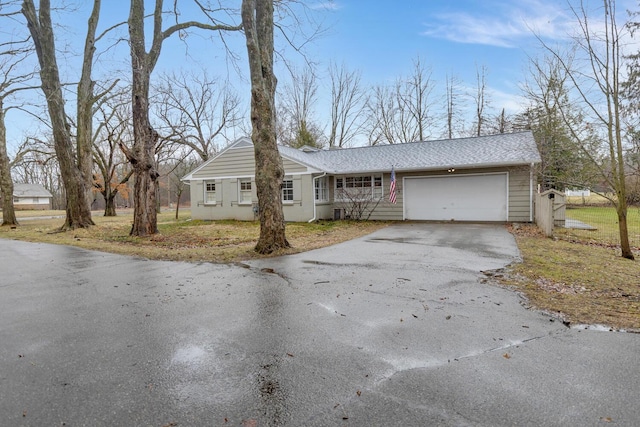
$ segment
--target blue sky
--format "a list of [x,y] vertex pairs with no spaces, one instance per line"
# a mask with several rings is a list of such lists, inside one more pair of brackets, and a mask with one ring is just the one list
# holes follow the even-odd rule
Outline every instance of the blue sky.
[[[346,62],[351,69],[360,69],[367,83],[380,84],[410,73],[413,59],[419,56],[423,64],[431,68],[437,86],[443,87],[446,75],[457,75],[471,91],[476,85],[476,71],[478,66],[486,66],[488,88],[492,108],[498,111],[505,107],[508,113],[516,113],[522,105],[520,85],[526,77],[529,57],[539,57],[543,52],[536,34],[551,46],[565,44],[576,29],[575,17],[564,0],[399,0],[393,1],[337,0],[326,4],[332,11],[326,18],[331,25],[329,33],[317,43],[320,57]],[[626,19],[628,9],[639,9],[635,0],[617,0],[617,11],[621,24]],[[584,0],[588,8],[602,8],[602,0]]]
[[495,109],[504,107],[513,112],[516,108],[516,97],[520,92],[518,85],[523,80],[528,55],[537,56],[538,45],[532,31],[537,30],[546,38],[559,39],[566,36],[569,27],[567,11],[555,1],[541,0],[525,0],[517,1],[493,0],[475,1],[465,0],[395,1],[371,2],[360,0],[339,0],[334,3],[333,19],[335,23],[330,34],[320,41],[322,55],[346,62],[350,67],[361,70],[367,81],[381,83],[410,72],[413,59],[419,56],[424,64],[431,67],[436,82],[443,85],[446,74],[456,75],[469,87],[476,85],[476,66],[486,66],[488,73],[487,77]]
[[[556,0],[333,0],[306,1],[314,18],[322,21],[326,33],[305,47],[305,54],[320,65],[319,76],[329,62],[344,63],[350,70],[360,70],[365,86],[384,84],[411,73],[413,60],[419,57],[423,65],[431,68],[437,92],[443,92],[446,75],[456,75],[471,92],[475,88],[477,66],[486,66],[488,90],[492,109],[496,113],[504,107],[508,113],[516,113],[521,105],[519,85],[525,80],[528,57],[535,57],[542,53],[534,31],[552,45],[565,43],[574,26],[574,20],[565,2]],[[184,43],[175,36],[165,41],[155,77],[164,72],[206,68],[210,76],[228,77],[238,92],[248,101],[249,92],[246,76],[246,52],[243,39],[238,35],[228,36],[229,47],[240,55],[238,65],[245,78],[240,78],[229,64],[219,41],[212,43],[204,33],[192,32]],[[58,35],[68,53],[60,66],[77,64],[88,16],[88,2],[77,0],[78,11],[53,14],[63,24]],[[126,42],[100,55],[95,74],[97,78],[120,75],[128,80],[130,62]],[[103,2],[101,29],[127,19],[128,1]],[[15,146],[23,137],[25,128],[33,129],[33,125],[14,116],[9,131],[9,144]],[[625,18],[627,8],[637,8],[636,0],[617,0],[618,13]],[[287,55],[292,62],[302,64],[302,57],[289,48]],[[72,79],[80,70],[68,69],[62,73]],[[181,2],[185,19],[189,17],[188,1]],[[279,81],[285,85],[288,77],[280,67]],[[592,5],[601,5],[599,0],[588,0]],[[126,27],[122,26],[121,35],[126,38]],[[326,111],[326,105],[319,105],[317,109]],[[102,49],[109,43],[102,43]]]

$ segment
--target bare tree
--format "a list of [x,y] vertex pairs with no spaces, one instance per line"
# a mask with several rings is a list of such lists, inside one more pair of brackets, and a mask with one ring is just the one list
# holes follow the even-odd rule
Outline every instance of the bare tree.
[[507,115],[505,108],[503,108],[499,115],[495,116],[493,122],[489,126],[492,133],[504,134],[512,131],[513,127],[512,118]]
[[433,104],[432,94],[435,84],[431,76],[431,71],[423,66],[419,58],[414,60],[412,74],[407,78],[398,78],[392,87],[379,86],[375,87],[367,105],[369,144],[373,145],[383,143],[391,144],[426,140],[430,137],[434,121],[431,111]]
[[156,114],[159,118],[163,127],[164,138],[169,140],[173,143],[188,147],[196,153],[202,161],[206,161],[229,142],[227,132],[239,125],[242,119],[240,99],[228,84],[217,85],[216,80],[208,77],[205,70],[201,76],[183,73],[164,76],[159,84],[154,87],[158,98],[156,105]]
[[66,218],[62,230],[88,227],[94,224],[91,218],[90,202],[91,170],[92,155],[91,146],[91,130],[93,106],[99,97],[93,94],[93,83],[91,79],[91,71],[95,49],[96,32],[100,9],[101,0],[94,0],[86,37],[82,71],[77,93],[78,105],[78,134],[74,148],[68,119],[65,111],[61,80],[58,69],[51,16],[50,0],[41,0],[37,13],[33,0],[24,0],[22,10],[34,43],[40,66],[40,74],[42,89],[46,99],[52,128],[56,154],[60,167],[66,193]]
[[34,89],[28,83],[34,76],[34,72],[23,72],[18,70],[23,61],[28,57],[30,50],[26,45],[27,40],[19,40],[0,43],[0,194],[2,198],[2,226],[14,226],[18,225],[13,202],[13,195],[14,187],[11,172],[11,165],[7,150],[7,139],[6,116],[9,111],[14,108],[20,108],[20,105],[14,105],[6,106],[4,102],[20,91]]
[[404,88],[399,99],[409,113],[410,123],[408,126],[415,126],[415,137],[404,141],[405,142],[411,142],[415,140],[424,141],[430,137],[434,119],[431,113],[432,103],[432,94],[434,87],[434,83],[431,69],[425,68],[418,57],[413,62],[413,73],[404,81]]
[[474,135],[479,136],[483,135],[483,131],[486,120],[486,110],[489,106],[490,102],[487,92],[487,85],[486,80],[488,72],[486,65],[476,66],[476,90],[472,97],[475,104],[475,118]]
[[460,102],[462,98],[461,81],[454,75],[448,75],[445,82],[446,90],[445,98],[446,108],[446,119],[445,117],[446,127],[445,134],[448,139],[451,139],[460,133],[460,130],[463,126],[463,121]]
[[130,102],[125,101],[122,96],[113,96],[99,106],[100,123],[93,141],[93,153],[96,172],[93,176],[93,189],[103,196],[105,203],[104,216],[116,216],[116,197],[124,190],[128,194],[127,184],[133,173],[132,169],[127,167],[128,163],[119,149],[120,144],[131,139],[130,108]]
[[321,137],[322,132],[313,117],[314,113],[314,106],[317,101],[318,84],[314,72],[307,67],[301,71],[291,68],[291,81],[284,85],[279,97],[278,118],[278,139],[282,144],[298,148],[302,146],[322,147]]
[[374,87],[366,105],[367,123],[366,128],[368,136],[369,145],[388,144],[398,143],[402,142],[398,137],[396,114],[397,110],[396,99],[394,93],[389,86],[379,85]]
[[276,111],[275,107],[276,79],[273,68],[274,58],[274,7],[273,0],[243,0],[241,12],[246,41],[250,71],[251,91],[251,104],[252,138],[254,145],[256,170],[255,175],[258,199],[260,224],[260,236],[255,249],[259,253],[271,253],[279,249],[291,247],[285,235],[285,224],[281,198],[281,187],[284,175],[284,171],[276,140]]
[[361,85],[361,72],[349,71],[344,64],[338,67],[334,64],[330,64],[329,71],[331,82],[331,117],[330,130],[328,140],[329,147],[348,147],[353,140],[358,136],[362,130],[363,122],[363,114],[366,103],[366,95]]
[[544,47],[558,62],[567,75],[573,92],[577,94],[577,99],[573,102],[579,102],[588,116],[576,126],[571,120],[565,108],[560,109],[564,121],[572,135],[588,156],[592,156],[587,147],[593,131],[597,131],[607,153],[607,163],[602,164],[593,157],[593,162],[599,169],[603,178],[615,192],[615,196],[612,200],[617,212],[622,258],[634,259],[629,240],[627,218],[627,198],[625,166],[625,131],[622,107],[623,103],[622,78],[624,74],[622,49],[627,28],[618,26],[614,0],[602,0],[601,17],[597,25],[591,25],[596,18],[591,15],[582,1],[578,7],[570,7],[578,25],[578,32],[574,38],[575,47],[578,57],[587,66],[575,67],[557,50],[540,40]]
[[[132,107],[134,142],[131,150],[122,143],[121,148],[131,163],[135,176],[134,195],[134,217],[130,234],[134,236],[145,236],[157,233],[157,221],[156,200],[158,172],[155,165],[155,154],[160,135],[152,128],[149,117],[149,96],[150,78],[159,57],[164,40],[178,32],[184,36],[186,30],[193,27],[213,31],[229,31],[238,30],[242,27],[216,23],[208,24],[192,21],[177,23],[164,30],[162,28],[163,0],[156,0],[153,15],[152,41],[148,52],[145,42],[145,13],[144,0],[131,0],[131,4],[128,24],[129,28],[132,71]],[[203,11],[209,18],[213,19],[211,11]],[[177,10],[174,10],[177,19]]]
[[[602,162],[598,147],[591,143],[584,151],[582,147],[588,141],[594,141],[593,138],[584,138],[581,144],[573,138],[565,122],[570,122],[572,127],[577,128],[583,121],[583,116],[579,110],[580,104],[572,102],[569,96],[569,87],[568,76],[563,67],[554,56],[530,60],[530,69],[522,88],[525,97],[530,103],[524,112],[515,116],[513,122],[514,128],[518,130],[532,130],[542,159],[537,168],[539,182],[545,190],[551,188],[562,190],[568,187],[590,188],[595,182],[592,161],[584,153],[590,151],[592,160],[596,158],[598,163]],[[571,64],[573,55],[569,53],[564,56],[565,64]]]

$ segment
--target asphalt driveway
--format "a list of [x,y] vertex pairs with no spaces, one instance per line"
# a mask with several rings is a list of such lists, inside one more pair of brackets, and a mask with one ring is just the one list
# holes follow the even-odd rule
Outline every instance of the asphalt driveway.
[[334,426],[618,425],[631,426],[640,424],[640,335],[572,329],[541,313],[525,309],[516,294],[483,282],[483,271],[502,267],[519,259],[514,240],[502,226],[409,223],[392,226],[365,237],[312,252],[236,265],[193,264],[149,261],[67,247],[0,240],[0,424],[4,426]]

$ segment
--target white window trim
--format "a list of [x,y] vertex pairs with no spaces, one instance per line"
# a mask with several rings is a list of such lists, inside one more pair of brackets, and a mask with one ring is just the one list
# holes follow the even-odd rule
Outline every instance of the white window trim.
[[[216,205],[218,200],[218,186],[215,180],[207,180],[203,181],[203,189],[204,205]],[[209,201],[207,195],[210,191],[207,191],[207,184],[210,184],[208,183],[214,184],[215,190],[213,191],[214,195],[214,199],[213,201]]]
[[[336,202],[347,202],[350,200],[347,198],[340,198],[341,189],[339,190],[337,186],[338,180],[342,178],[344,186],[346,183],[346,178],[351,177],[355,178],[369,176],[371,177],[371,195],[370,200],[380,200],[384,199],[384,177],[382,173],[378,174],[369,174],[351,175],[345,176],[347,175],[336,176],[334,180],[334,198]],[[380,194],[378,198],[374,196],[374,188],[380,188]],[[375,178],[380,178],[380,187],[375,187]],[[356,199],[359,200],[368,200],[364,198],[362,199]]]
[[[238,190],[238,205],[252,205],[253,199],[253,183],[252,178],[246,177],[244,178],[238,178],[237,182]],[[242,190],[242,183],[247,181],[250,185],[250,190]],[[243,201],[242,194],[248,192],[250,196],[250,201]]]
[[[320,203],[329,202],[329,189],[327,176],[322,176],[315,180],[314,187],[314,201]],[[325,198],[316,198],[317,191],[318,189],[321,194],[324,193]],[[322,186],[318,183],[322,182]],[[315,187],[317,183],[319,187]]]
[[[293,191],[294,185],[294,181],[292,177],[286,176],[283,180],[283,185],[281,189],[281,200],[283,204],[293,204],[294,202],[294,189]],[[291,195],[291,200],[285,200],[284,197],[284,189],[285,191],[284,185],[284,181],[288,181],[291,182],[291,189],[290,187]]]

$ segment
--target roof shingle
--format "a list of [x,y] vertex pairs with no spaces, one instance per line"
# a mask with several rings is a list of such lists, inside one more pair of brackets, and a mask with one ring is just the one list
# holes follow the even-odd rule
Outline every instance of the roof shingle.
[[313,152],[306,152],[288,147],[279,147],[281,154],[291,159],[330,173],[339,174],[387,171],[393,166],[396,171],[427,170],[432,169],[507,166],[537,163],[541,161],[532,133],[529,131],[523,132],[446,140],[441,140],[329,150],[321,150]]

